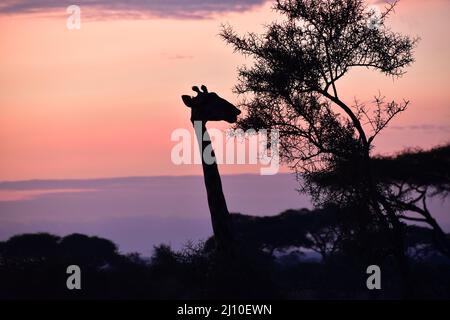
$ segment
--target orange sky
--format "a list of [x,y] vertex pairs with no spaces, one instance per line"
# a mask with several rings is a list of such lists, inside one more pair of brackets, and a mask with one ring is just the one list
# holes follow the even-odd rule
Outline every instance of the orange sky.
[[[183,106],[179,95],[188,93],[193,84],[204,84],[231,101],[238,101],[230,90],[236,82],[236,68],[246,61],[237,55],[217,36],[221,23],[229,22],[240,32],[262,30],[262,23],[271,21],[275,16],[268,4],[249,11],[221,14],[209,19],[192,19],[158,18],[136,20],[103,16],[101,20],[84,17],[82,8],[81,30],[69,31],[66,27],[65,7],[61,7],[61,14],[52,17],[30,14],[0,15],[0,180],[12,180],[38,178],[83,178],[120,176],[201,174],[200,166],[174,166],[170,159],[170,152],[174,142],[169,141],[172,130],[179,128],[191,128],[188,109]],[[447,33],[450,28],[450,1],[444,0],[426,1],[402,0],[391,21],[394,30],[422,37],[416,52],[416,62],[405,77],[395,81],[365,70],[352,72],[338,87],[346,99],[351,100],[356,96],[363,101],[369,100],[379,90],[389,98],[409,98],[412,106],[381,135],[376,146],[379,153],[388,153],[415,146],[428,147],[450,141],[450,91],[447,87],[450,73],[450,44]],[[221,166],[222,173],[259,172],[259,166]]]

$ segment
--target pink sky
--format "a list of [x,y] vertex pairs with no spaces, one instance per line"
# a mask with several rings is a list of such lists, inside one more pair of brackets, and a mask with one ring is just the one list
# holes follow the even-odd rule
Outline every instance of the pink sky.
[[[124,176],[201,174],[201,166],[176,166],[171,163],[170,153],[174,143],[170,139],[171,132],[178,128],[191,128],[188,109],[183,106],[179,95],[189,93],[192,84],[204,84],[231,101],[238,101],[230,90],[236,82],[236,68],[246,62],[218,37],[221,23],[229,22],[240,32],[261,31],[263,23],[272,21],[275,17],[268,3],[252,9],[213,15],[207,19],[198,19],[174,17],[135,19],[128,17],[113,17],[96,9],[96,18],[91,17],[94,11],[84,10],[82,5],[81,30],[69,31],[66,27],[65,7],[48,9],[57,14],[49,17],[46,11],[37,14],[14,13],[0,16],[0,180],[12,180],[38,178],[82,178]],[[450,91],[447,87],[450,76],[450,44],[447,33],[450,28],[450,2],[446,0],[421,1],[402,0],[391,21],[393,29],[422,39],[416,51],[416,62],[404,78],[394,81],[367,70],[354,71],[339,86],[341,95],[350,101],[356,96],[362,101],[369,101],[379,90],[389,98],[409,98],[412,106],[384,132],[377,142],[377,153],[389,153],[416,146],[427,148],[450,141]],[[223,173],[259,172],[259,167],[233,165],[220,168]]]

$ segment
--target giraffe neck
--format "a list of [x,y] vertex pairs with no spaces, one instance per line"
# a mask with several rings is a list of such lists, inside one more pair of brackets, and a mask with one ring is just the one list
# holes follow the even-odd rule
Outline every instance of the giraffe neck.
[[[214,235],[219,249],[225,249],[230,247],[232,239],[229,210],[228,210],[223,192],[220,174],[218,168],[210,137],[206,128],[205,122],[195,122],[194,127],[199,145],[200,155],[201,156],[204,181],[207,193],[208,204],[211,216]],[[205,154],[209,155],[209,159],[205,157]]]

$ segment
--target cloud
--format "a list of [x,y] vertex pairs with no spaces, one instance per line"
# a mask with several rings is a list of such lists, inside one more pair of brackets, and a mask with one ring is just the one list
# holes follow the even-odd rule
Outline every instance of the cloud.
[[105,12],[101,17],[105,18],[109,13],[113,17],[148,17],[167,18],[190,19],[205,19],[221,13],[246,11],[263,4],[269,0],[132,0],[128,1],[108,0],[72,0],[70,3],[59,0],[3,0],[0,4],[0,14],[12,14],[43,13],[58,10],[65,12],[66,7],[72,4],[80,7],[82,12],[86,9],[94,9]]
[[175,54],[177,55],[168,56],[168,59],[171,60],[182,60],[193,59],[193,56],[191,55],[187,55]]
[[400,125],[390,127],[391,129],[400,130],[410,130],[429,131],[450,132],[450,126],[446,125],[423,124],[418,124],[420,125],[410,125],[398,126]]

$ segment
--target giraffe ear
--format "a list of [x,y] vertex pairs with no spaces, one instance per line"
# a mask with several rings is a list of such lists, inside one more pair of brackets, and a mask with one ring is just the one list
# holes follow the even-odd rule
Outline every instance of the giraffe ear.
[[182,95],[182,99],[185,105],[190,108],[193,108],[194,105],[192,97],[187,95]]

